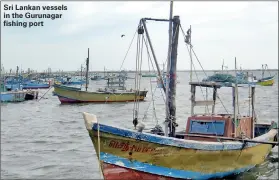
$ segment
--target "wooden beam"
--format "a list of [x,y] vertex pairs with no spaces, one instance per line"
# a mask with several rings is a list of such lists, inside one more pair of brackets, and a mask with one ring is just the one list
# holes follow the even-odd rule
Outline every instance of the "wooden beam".
[[[214,105],[214,101],[206,100],[208,101],[194,101],[194,106],[203,106]],[[213,114],[213,113],[212,112],[212,114]]]
[[234,141],[249,142],[254,143],[267,144],[274,145],[278,146],[279,143],[277,142],[261,141],[251,139],[247,139],[233,138],[229,137],[213,136],[202,135],[192,134],[188,134],[184,133],[186,134],[178,134],[176,135],[183,136],[195,137],[210,138],[216,139],[229,140]]

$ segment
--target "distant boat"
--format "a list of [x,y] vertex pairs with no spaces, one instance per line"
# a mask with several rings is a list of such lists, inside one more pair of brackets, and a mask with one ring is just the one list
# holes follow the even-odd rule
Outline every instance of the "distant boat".
[[273,86],[273,85],[275,81],[274,82],[275,76],[276,75],[268,77],[267,77],[260,79],[255,83],[262,86]]
[[140,76],[145,77],[157,77],[157,75],[155,74],[143,74]]
[[[108,82],[107,84],[108,88],[100,89],[98,91],[94,92],[87,91],[88,85],[88,76],[89,54],[89,48],[88,51],[88,57],[86,61],[87,70],[86,73],[86,89],[85,91],[72,88],[72,87],[63,86],[56,84],[53,85],[55,95],[60,99],[58,100],[62,103],[78,103],[87,102],[85,103],[92,102],[126,102],[138,100],[139,101],[143,101],[148,91],[145,90],[141,91],[128,90],[124,89],[120,90],[118,89],[114,89],[113,86],[115,84],[121,84],[123,83],[119,82],[112,81],[112,79],[121,77],[120,76],[110,77],[107,78]],[[124,75],[124,79],[126,78]]]
[[50,82],[48,83],[42,83],[38,81],[32,80],[31,81],[27,81],[22,83],[23,87],[23,89],[46,89],[50,87]]
[[258,79],[257,77],[252,74],[249,74],[248,70],[246,73],[246,74],[242,71],[241,71],[238,73],[241,78],[242,76],[242,79],[248,80],[248,82],[259,85],[264,86],[273,86],[273,85],[275,81],[274,78],[275,80],[275,75],[271,75],[270,72],[268,77],[265,77],[265,71],[269,70],[268,69],[268,68],[267,64],[262,64],[262,77]]
[[[71,86],[76,85],[82,85],[86,84],[86,81],[84,79],[80,78],[73,77],[67,76],[65,77],[61,77],[55,78],[54,82],[56,83],[54,84],[59,84]],[[81,73],[82,75],[82,72]]]
[[255,82],[259,85],[264,86],[273,86],[273,85],[275,81],[274,82],[275,76],[274,74],[273,77],[270,73],[270,76],[266,77],[264,77],[265,71],[268,70],[268,65],[266,64],[262,64],[262,78],[257,80],[257,82]]
[[19,85],[22,85],[22,89],[40,89],[49,88],[50,86],[50,82],[46,83],[41,81],[25,79],[24,80],[23,76],[19,75],[17,76],[9,76],[5,77],[5,85],[8,90],[15,88],[18,88]]
[[101,80],[102,78],[102,76],[97,73],[94,73],[92,77],[89,79],[97,81],[95,80]]
[[12,90],[9,91],[4,84],[5,83],[1,83],[1,87],[0,92],[1,90],[0,97],[0,101],[3,102],[22,102],[26,100],[30,100],[37,99],[38,97],[38,91],[31,90],[27,91],[23,91],[22,88],[22,86],[20,86],[20,89],[16,89]]

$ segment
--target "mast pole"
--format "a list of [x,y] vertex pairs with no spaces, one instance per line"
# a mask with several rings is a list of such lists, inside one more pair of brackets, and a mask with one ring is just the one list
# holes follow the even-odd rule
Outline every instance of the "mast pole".
[[169,114],[170,114],[168,119],[169,123],[169,128],[170,132],[169,135],[170,137],[174,137],[175,135],[175,130],[177,126],[176,119],[176,102],[175,104],[176,97],[175,99],[176,93],[176,81],[177,61],[177,52],[178,46],[179,32],[180,20],[179,16],[174,16],[173,19],[173,34],[171,52],[169,72],[169,76],[170,80],[169,85],[169,90],[168,95],[165,99],[169,99]]
[[[170,59],[171,55],[172,39],[172,20],[171,22],[173,15],[173,1],[170,1],[170,8],[169,25],[169,43],[167,59],[167,73],[165,79],[166,77],[166,97],[169,97],[169,85],[170,79],[169,75],[170,69]],[[170,114],[169,109],[169,98],[166,98],[166,119],[167,121],[165,123],[165,136],[168,136],[168,128],[169,124],[168,119],[170,118],[168,118]]]
[[88,86],[88,78],[89,64],[89,47],[88,50],[88,56],[86,62],[86,86],[85,87],[87,92]]
[[[236,109],[236,103],[237,89],[237,85],[238,81],[237,83],[237,78],[235,78],[235,84],[233,90],[234,95],[233,93],[234,99],[233,98],[234,117],[234,134],[236,138],[237,135],[237,131],[236,133],[237,128],[237,124]],[[235,71],[234,69],[235,77],[236,77],[237,70],[236,72],[237,65],[236,62],[236,56],[235,59]]]
[[253,84],[251,87],[251,101],[252,111],[252,115],[253,127],[252,128],[253,132],[252,136],[254,139],[254,129],[255,123],[257,120],[255,112],[255,87]]
[[192,50],[191,37],[192,37],[191,34],[192,30],[191,32],[191,24],[190,26],[190,30],[189,28],[190,32],[189,40],[190,48],[190,64],[191,62],[190,69],[190,82],[192,82],[192,69],[193,65],[192,54]]
[[[81,65],[80,78],[81,81],[82,79],[83,67],[81,63]],[[81,84],[81,88],[82,86],[84,84]],[[67,81],[68,83],[68,79],[67,77]],[[62,72],[61,73],[62,75]],[[67,76],[68,78],[68,75]]]

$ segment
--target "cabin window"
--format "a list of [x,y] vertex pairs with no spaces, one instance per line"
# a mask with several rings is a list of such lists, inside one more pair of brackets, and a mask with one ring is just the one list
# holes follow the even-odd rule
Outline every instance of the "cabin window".
[[223,121],[219,121],[213,120],[209,121],[195,120],[190,120],[190,124],[189,133],[205,134],[220,135],[224,135],[225,127],[225,122]]

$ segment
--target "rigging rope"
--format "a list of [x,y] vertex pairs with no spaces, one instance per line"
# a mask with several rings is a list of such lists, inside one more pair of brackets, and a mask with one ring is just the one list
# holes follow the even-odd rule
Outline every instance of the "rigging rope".
[[[152,92],[152,96],[153,110],[153,114],[155,118],[156,124],[157,126],[158,124],[158,120],[157,119],[155,106],[154,99],[154,93],[155,92],[157,88],[155,86],[155,88],[154,92],[153,92]],[[151,60],[149,55],[148,58],[148,63],[149,73],[150,71],[150,62]],[[152,88],[151,77],[149,78],[150,82],[149,80],[150,84],[151,90],[154,88]]]
[[[194,50],[192,49],[192,53],[193,52],[195,57],[199,64],[202,69],[202,70],[206,77],[208,77],[208,76],[205,71],[203,67],[196,54]],[[220,96],[219,95],[215,96],[219,99],[223,107],[227,113],[229,113],[225,106],[224,107],[223,101],[222,101]],[[184,32],[181,25],[180,26],[180,27],[184,37],[186,37],[185,33]],[[187,43],[186,46],[188,49]],[[192,48],[193,48],[192,44],[191,43]],[[189,52],[189,49],[188,50]]]
[[[120,71],[119,69],[120,72],[122,68],[128,54],[130,50],[132,44],[137,33],[137,30],[136,30],[133,37],[131,42],[130,43],[129,47],[126,53],[124,58],[120,67]],[[138,29],[138,28],[137,27],[137,29]]]
[[133,118],[133,122],[135,129],[138,123],[138,119],[139,105],[139,98],[138,98],[140,95],[140,86],[141,76],[138,75],[141,74],[142,59],[142,55],[143,51],[142,52],[143,46],[143,32],[140,30],[142,30],[141,21],[138,27],[138,32],[137,45],[136,62],[135,85],[135,96],[134,103]]

